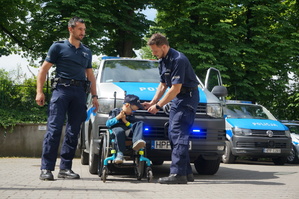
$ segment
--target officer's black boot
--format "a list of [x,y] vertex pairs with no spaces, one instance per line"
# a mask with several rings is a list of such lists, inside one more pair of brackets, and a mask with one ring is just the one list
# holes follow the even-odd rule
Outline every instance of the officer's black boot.
[[78,179],[80,178],[79,174],[74,173],[71,169],[61,169],[58,174],[58,178],[62,178],[73,179]]
[[177,174],[171,174],[167,177],[159,178],[158,182],[161,184],[187,184],[187,178],[186,176],[182,176]]
[[52,172],[50,170],[42,169],[41,172],[39,179],[42,180],[49,180],[50,181],[54,180],[54,178]]

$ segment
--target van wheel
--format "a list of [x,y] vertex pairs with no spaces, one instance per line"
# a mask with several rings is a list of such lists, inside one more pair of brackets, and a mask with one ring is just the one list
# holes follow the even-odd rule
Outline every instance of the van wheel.
[[233,155],[231,151],[232,145],[230,141],[225,141],[226,145],[224,154],[222,156],[222,162],[226,164],[230,164],[235,162],[236,158],[237,157]]
[[153,160],[152,163],[154,165],[163,165],[164,161],[162,160]]
[[295,147],[293,146],[290,153],[290,156],[287,157],[287,162],[293,164],[295,164],[299,162],[298,156],[298,152],[297,152]]
[[93,151],[94,145],[93,139],[91,139],[90,142],[89,158],[89,172],[92,174],[97,174],[98,170],[98,166],[99,156],[96,154],[95,153],[94,149]]
[[88,165],[89,163],[89,154],[83,151],[85,150],[81,149],[80,151],[81,157],[81,164],[84,165]]
[[218,170],[220,165],[221,159],[221,158],[216,159],[218,160],[206,160],[200,156],[199,158],[194,161],[194,165],[196,170],[198,173],[198,174],[207,175],[214,175]]
[[275,165],[284,165],[286,163],[287,159],[287,157],[278,157],[276,158],[272,158],[272,162],[273,161]]

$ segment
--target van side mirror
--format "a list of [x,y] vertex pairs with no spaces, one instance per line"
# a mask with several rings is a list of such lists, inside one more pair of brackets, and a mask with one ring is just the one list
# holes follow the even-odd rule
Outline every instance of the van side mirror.
[[226,87],[222,86],[217,86],[213,87],[213,88],[211,92],[215,95],[215,96],[219,98],[219,97],[223,97],[227,96],[228,92]]

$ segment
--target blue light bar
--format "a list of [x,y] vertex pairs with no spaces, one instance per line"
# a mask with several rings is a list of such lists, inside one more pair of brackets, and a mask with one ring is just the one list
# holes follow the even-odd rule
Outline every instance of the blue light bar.
[[200,133],[202,131],[199,129],[193,129],[192,131],[195,133]]
[[144,135],[149,135],[151,133],[151,129],[148,127],[144,127],[143,132]]
[[251,101],[241,100],[226,100],[227,103],[241,103],[252,104],[252,102]]
[[120,59],[120,57],[106,56],[105,56],[101,58],[102,60],[113,59]]

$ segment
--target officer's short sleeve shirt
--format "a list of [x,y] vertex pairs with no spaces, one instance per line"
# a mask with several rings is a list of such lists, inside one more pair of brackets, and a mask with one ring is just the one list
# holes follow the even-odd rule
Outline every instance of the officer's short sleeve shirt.
[[170,87],[174,84],[182,84],[182,86],[187,87],[196,87],[199,83],[197,79],[194,71],[187,57],[182,53],[171,48],[170,48],[168,53],[164,59],[163,57],[160,61],[159,69],[160,73],[160,82],[165,83],[169,87]]
[[81,43],[79,48],[77,48],[71,44],[68,40],[63,40],[65,41],[54,42],[51,46],[46,57],[45,61],[55,64],[56,68],[56,77],[59,77],[67,79],[84,80],[87,78],[85,73],[87,68],[92,68],[92,54],[90,49]]

